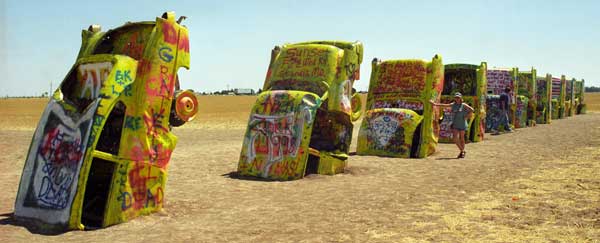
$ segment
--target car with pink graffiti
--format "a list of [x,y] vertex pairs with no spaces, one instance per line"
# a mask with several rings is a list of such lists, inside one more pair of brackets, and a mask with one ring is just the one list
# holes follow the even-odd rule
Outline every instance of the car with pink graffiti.
[[[514,129],[516,118],[520,116],[522,112],[522,102],[517,94],[516,90],[518,86],[517,79],[518,81],[518,68],[491,68],[487,70],[486,78],[487,84],[486,107],[486,114],[485,131],[488,132],[504,131],[505,127],[500,125],[503,121],[505,115],[501,108],[501,104],[500,95],[508,88],[511,90],[508,94],[510,102],[507,113],[508,117],[508,122]],[[517,109],[520,112],[517,114]]]
[[32,140],[25,163],[15,204],[15,218],[29,222],[33,221],[51,229],[91,229],[104,227],[126,221],[138,216],[158,211],[163,207],[168,164],[178,139],[171,131],[173,127],[179,126],[193,119],[197,111],[197,100],[192,90],[180,90],[177,73],[180,67],[189,68],[189,41],[187,28],[180,23],[183,18],[176,20],[174,12],[167,12],[153,21],[129,22],[120,27],[103,32],[99,25],[92,25],[82,32],[82,43],[75,63],[51,98],[42,115]]
[[565,107],[566,85],[566,80],[563,74],[560,78],[556,77],[552,77],[552,100],[551,98],[552,106],[551,119],[554,120],[561,119],[565,117]]
[[372,69],[365,115],[361,125],[358,138],[357,155],[368,155],[409,158],[425,158],[436,151],[440,129],[440,109],[429,101],[439,102],[444,85],[444,68],[440,55],[435,55],[431,61],[410,59],[381,61],[375,57],[372,62]]
[[302,178],[308,174],[334,174],[343,172],[347,162],[353,127],[352,122],[360,117],[361,100],[353,88],[354,81],[359,79],[359,70],[364,49],[361,42],[330,41],[312,41],[278,46],[271,51],[271,59],[262,91],[259,95],[251,111],[238,164],[238,173],[242,176],[257,177],[272,180],[290,180]]

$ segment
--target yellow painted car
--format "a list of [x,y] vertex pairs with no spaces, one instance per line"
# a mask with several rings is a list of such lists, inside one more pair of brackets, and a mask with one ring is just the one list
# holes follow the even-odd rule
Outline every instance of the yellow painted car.
[[146,214],[160,210],[163,205],[168,164],[178,138],[171,133],[172,127],[181,125],[193,118],[197,110],[197,100],[192,92],[179,90],[177,72],[180,67],[189,68],[189,47],[188,30],[176,20],[174,13],[168,11],[154,21],[130,23],[103,33],[96,24],[82,32],[82,45],[75,63],[51,98],[43,113],[32,140],[24,167],[15,204],[15,218],[37,222],[48,228],[57,229],[84,229],[104,227],[126,221],[139,215]]
[[363,47],[360,42],[314,41],[276,46],[272,51],[271,60],[262,91],[258,96],[251,112],[238,164],[239,175],[265,178],[273,180],[290,180],[302,178],[307,174],[315,173],[322,174],[333,174],[343,172],[346,165],[352,136],[353,121],[360,117],[361,101],[352,88],[354,81],[359,79],[359,69],[362,61]]
[[537,77],[536,82],[537,82],[536,87],[536,98],[537,102],[536,117],[536,124],[550,124],[552,117],[552,77],[549,73],[544,77]]
[[586,112],[586,105],[584,100],[585,88],[584,83],[585,85],[585,80],[581,79],[583,80],[576,80],[574,84],[575,108],[575,114],[579,115],[580,114],[585,114]]
[[[537,89],[536,85],[537,85],[536,79],[537,77],[536,69],[532,67],[531,71],[519,71],[518,76],[517,83],[518,81],[517,94],[520,96],[524,96],[517,99],[517,114],[523,114],[523,117],[517,115],[516,120],[515,127],[520,128],[528,126],[534,126],[535,124],[537,112],[537,101],[536,97]],[[522,105],[518,103],[522,101]],[[520,109],[524,109],[521,112]]]
[[431,61],[409,59],[403,60],[393,60],[381,61],[375,58],[372,62],[372,70],[367,101],[367,109],[359,131],[357,150],[357,154],[409,158],[424,158],[435,152],[438,142],[440,110],[429,101],[439,102],[444,84],[444,68],[440,55],[435,55]]

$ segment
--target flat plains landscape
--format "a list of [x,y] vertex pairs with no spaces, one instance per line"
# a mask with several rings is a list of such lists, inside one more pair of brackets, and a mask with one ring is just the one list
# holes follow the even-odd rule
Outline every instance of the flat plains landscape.
[[[19,180],[30,141],[47,99],[0,99],[0,231],[0,241],[5,242],[310,242],[583,242],[600,242],[600,93],[586,94],[588,114],[552,121],[552,124],[520,129],[513,133],[494,136],[487,134],[484,142],[467,144],[467,158],[454,159],[458,151],[453,144],[441,144],[434,155],[424,159],[403,159],[368,156],[351,156],[346,173],[333,176],[312,175],[300,180],[285,182],[272,182],[236,179],[227,176],[236,169],[249,112],[255,96],[199,96],[200,111],[196,120],[173,131],[180,138],[170,163],[163,212],[137,218],[129,222],[94,231],[73,231],[50,235],[41,234],[15,223],[12,216]],[[351,151],[355,150],[359,123],[356,123]]]

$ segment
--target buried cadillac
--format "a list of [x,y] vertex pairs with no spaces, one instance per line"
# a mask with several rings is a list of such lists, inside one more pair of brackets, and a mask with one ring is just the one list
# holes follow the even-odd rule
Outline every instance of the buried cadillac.
[[20,220],[33,222],[47,229],[55,230],[100,228],[126,221],[137,216],[161,210],[163,204],[168,162],[178,139],[171,132],[171,127],[181,125],[193,118],[197,110],[196,96],[189,90],[179,91],[177,72],[180,67],[189,68],[189,45],[187,29],[175,20],[175,14],[168,11],[154,21],[130,23],[103,33],[97,24],[82,32],[82,43],[79,54],[75,63],[51,98],[43,113],[32,140],[24,167],[15,204],[15,217]]
[[363,47],[359,42],[316,41],[276,46],[271,52],[271,60],[263,88],[252,108],[238,164],[238,173],[243,176],[260,177],[273,180],[290,180],[302,178],[307,174],[334,174],[343,172],[347,162],[353,127],[352,122],[360,117],[361,101],[352,88],[354,81],[359,79],[359,66],[362,61]]
[[360,128],[357,147],[357,155],[375,155],[379,156],[425,158],[436,151],[440,129],[440,109],[432,105],[430,101],[439,102],[444,84],[444,68],[440,55],[435,55],[430,62],[422,60],[409,59],[405,60],[393,60],[381,61],[375,58],[372,62],[372,70],[367,101],[367,110]]

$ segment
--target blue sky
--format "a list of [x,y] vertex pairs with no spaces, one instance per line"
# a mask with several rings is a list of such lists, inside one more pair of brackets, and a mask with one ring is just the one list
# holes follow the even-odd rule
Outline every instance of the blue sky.
[[430,59],[436,52],[442,55],[444,63],[479,63],[486,60],[489,67],[518,67],[522,69],[536,68],[539,74],[565,75],[579,79],[584,78],[587,86],[600,86],[600,17],[600,1],[347,1],[127,1],[46,1],[0,0],[0,72],[4,75],[0,82],[0,96],[38,95],[50,90],[50,82],[56,88],[73,64],[80,46],[81,30],[94,23],[102,25],[104,30],[117,27],[128,21],[152,20],[169,9],[189,18],[184,21],[190,32],[191,69],[179,71],[182,88],[191,88],[197,91],[214,91],[229,88],[260,88],[264,79],[272,47],[279,44],[311,40],[358,40],[364,43],[365,49],[360,79],[354,86],[360,90],[367,90],[370,72],[370,61],[375,57],[386,59]]

